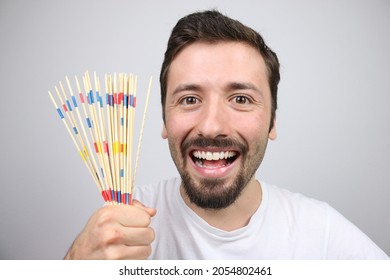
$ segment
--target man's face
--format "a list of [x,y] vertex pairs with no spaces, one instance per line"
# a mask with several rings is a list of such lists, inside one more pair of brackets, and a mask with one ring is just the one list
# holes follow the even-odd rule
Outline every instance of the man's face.
[[272,139],[276,137],[275,126],[269,131],[271,115],[271,95],[264,60],[257,50],[246,44],[234,42],[224,42],[213,44],[198,42],[190,45],[183,49],[171,63],[168,75],[165,111],[165,123],[162,133],[162,137],[168,140],[172,157],[183,180],[183,187],[189,199],[199,207],[219,209],[227,207],[237,199],[241,192],[253,177],[263,158],[266,149],[268,138]]

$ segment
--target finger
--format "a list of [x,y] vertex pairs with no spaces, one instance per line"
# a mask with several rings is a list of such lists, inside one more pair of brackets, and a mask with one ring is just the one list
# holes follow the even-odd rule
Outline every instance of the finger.
[[112,224],[120,224],[126,227],[148,227],[151,221],[151,216],[143,209],[136,207],[132,205],[115,205],[113,206],[106,206],[98,210],[94,218],[97,225],[102,226]]
[[127,227],[117,226],[115,227],[111,227],[104,230],[99,237],[99,244],[105,244],[105,246],[110,246],[119,244],[123,244],[129,246],[137,246],[148,245],[152,243],[154,239],[155,235],[153,229],[149,227],[143,228],[145,227]]
[[147,245],[143,246],[124,246],[127,247],[123,249],[123,258],[121,259],[143,260],[147,259],[151,254],[152,253],[152,249],[150,245]]
[[125,228],[123,231],[123,238],[122,242],[124,245],[131,246],[136,246],[149,245],[153,242],[155,238],[155,234],[153,229],[149,227],[147,228]]
[[113,246],[101,252],[100,259],[121,260],[143,260],[147,259],[150,255],[152,251],[152,249],[150,245],[140,246],[133,246],[119,245],[117,246]]

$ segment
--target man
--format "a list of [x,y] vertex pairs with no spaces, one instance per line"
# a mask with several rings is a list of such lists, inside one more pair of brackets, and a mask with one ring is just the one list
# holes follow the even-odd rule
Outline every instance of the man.
[[105,206],[93,215],[66,255],[66,259],[299,259],[384,259],[389,258],[371,240],[328,205],[256,180],[255,173],[262,161],[268,141],[276,138],[275,113],[277,106],[277,90],[279,79],[279,64],[276,54],[268,48],[259,34],[250,28],[215,11],[206,11],[189,15],[181,19],[173,29],[163,63],[160,78],[164,125],[161,137],[168,140],[170,151],[181,178],[174,178],[152,186],[137,186],[134,205]]

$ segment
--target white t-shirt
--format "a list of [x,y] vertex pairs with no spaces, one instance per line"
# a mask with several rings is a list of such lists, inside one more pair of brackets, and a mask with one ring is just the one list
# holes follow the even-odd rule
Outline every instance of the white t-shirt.
[[227,232],[211,226],[196,214],[186,205],[181,196],[179,190],[181,179],[173,178],[154,185],[138,186],[135,192],[135,198],[147,206],[157,208],[157,214],[152,219],[152,226],[155,231],[156,239],[152,244],[153,252],[149,259],[295,259],[387,259],[390,258],[364,234],[335,210],[325,203],[261,182],[263,198],[259,209],[255,212],[247,226],[236,230]]

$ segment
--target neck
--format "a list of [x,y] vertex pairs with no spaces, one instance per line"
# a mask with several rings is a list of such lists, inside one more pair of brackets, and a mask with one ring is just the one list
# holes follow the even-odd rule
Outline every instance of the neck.
[[256,180],[252,178],[242,192],[235,202],[226,208],[222,209],[205,209],[198,206],[191,202],[185,192],[183,187],[180,188],[180,192],[183,199],[189,208],[191,209],[199,216],[212,226],[225,231],[232,231],[240,228],[246,226],[249,222],[252,216],[260,206],[262,198],[262,192],[260,183]]

